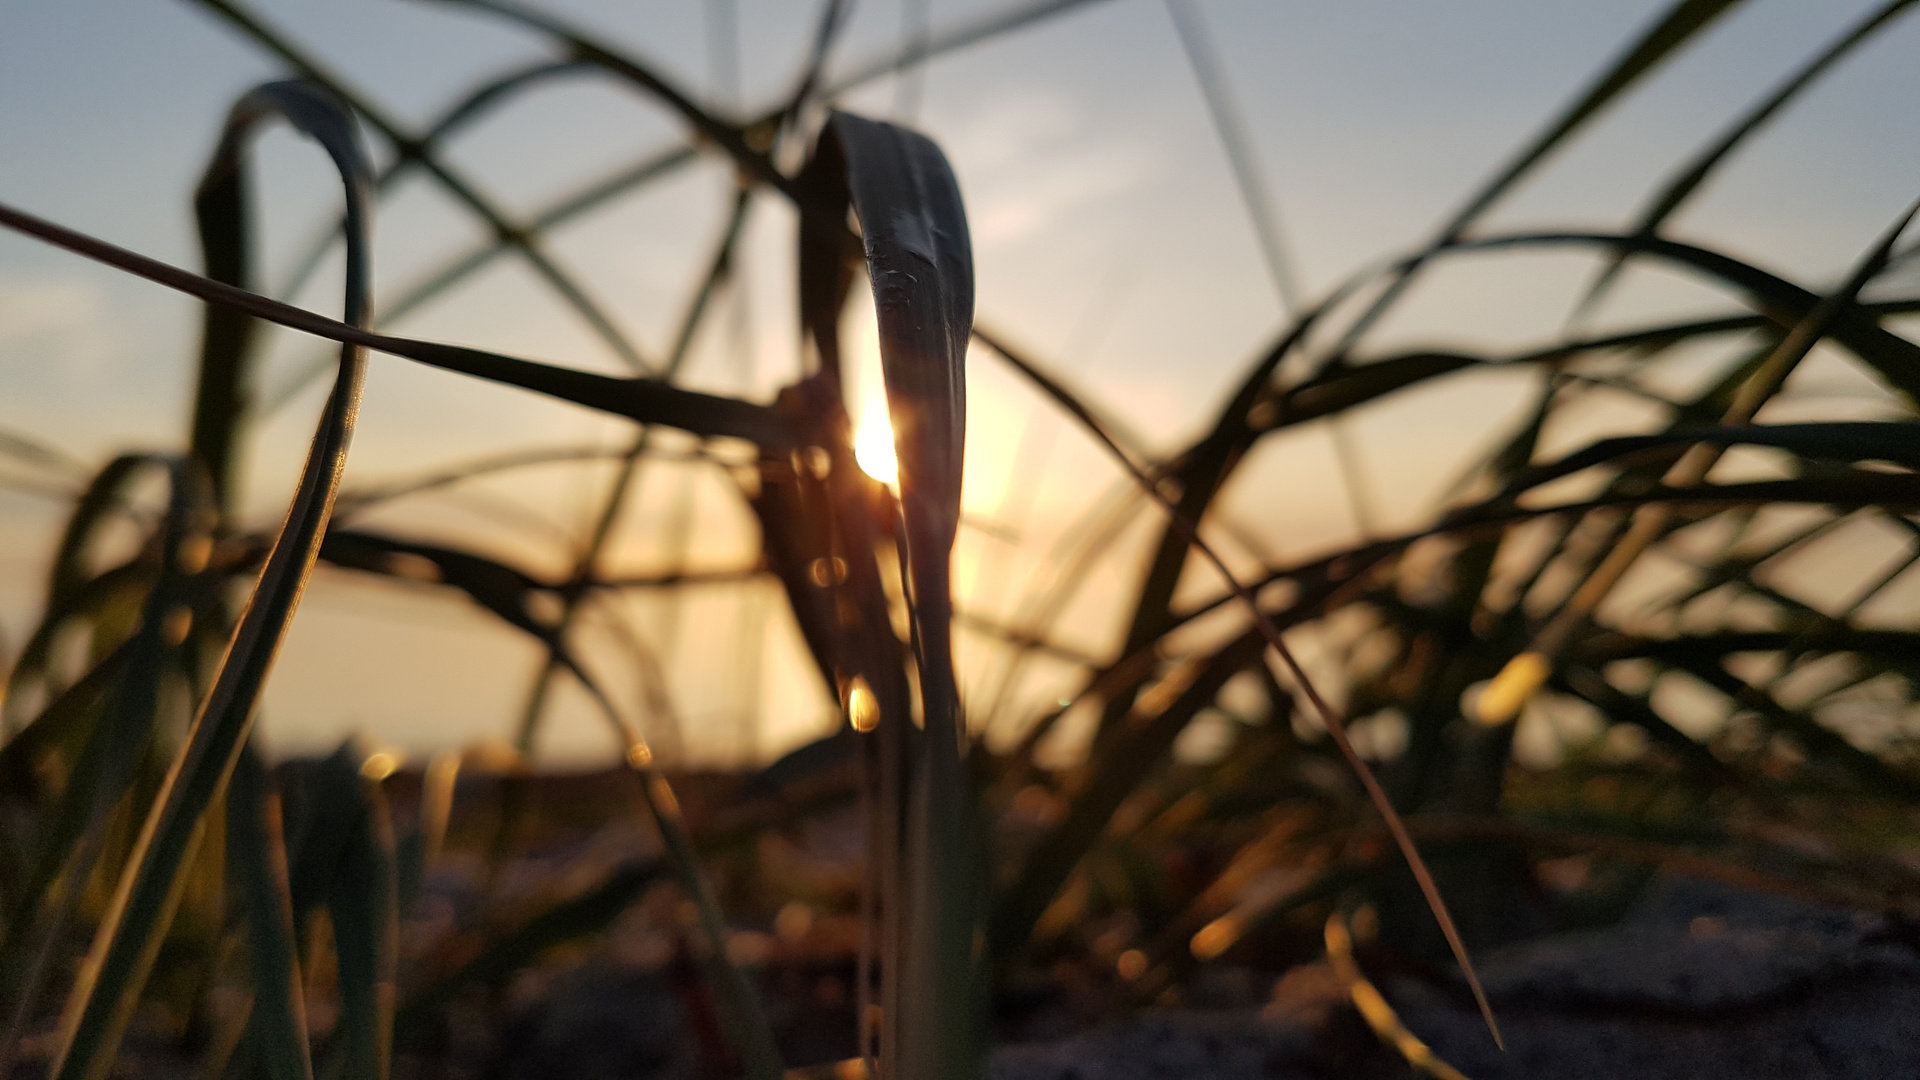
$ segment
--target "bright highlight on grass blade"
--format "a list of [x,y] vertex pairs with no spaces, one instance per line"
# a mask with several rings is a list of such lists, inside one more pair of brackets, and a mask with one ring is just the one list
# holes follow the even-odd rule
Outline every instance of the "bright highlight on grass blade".
[[847,714],[850,725],[855,731],[870,732],[878,726],[880,715],[878,700],[863,676],[855,676],[848,691]]
[[856,428],[854,446],[856,460],[861,470],[873,479],[898,489],[898,467],[894,444],[894,438],[884,399],[878,402],[870,401],[864,403]]

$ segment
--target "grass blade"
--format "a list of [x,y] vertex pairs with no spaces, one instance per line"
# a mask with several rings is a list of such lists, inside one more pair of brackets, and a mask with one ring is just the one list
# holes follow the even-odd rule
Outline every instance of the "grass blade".
[[[184,884],[183,872],[198,844],[206,810],[221,794],[249,729],[256,700],[314,561],[337,488],[364,375],[364,351],[356,345],[343,347],[339,378],[321,419],[298,492],[217,677],[167,775],[68,1003],[52,1075],[60,1080],[100,1080],[107,1075],[121,1035],[149,971]],[[265,118],[282,115],[322,144],[339,167],[354,228],[349,248],[346,311],[349,323],[365,320],[367,283],[365,200],[367,174],[347,113],[321,93],[303,84],[275,83],[251,92],[236,105],[218,152],[238,168],[243,138]]]
[[[1913,4],[1913,0],[1890,0],[1786,79],[1774,91],[1729,126],[1727,131],[1676,173],[1644,206],[1633,230],[1637,235],[1652,235],[1679,210],[1729,156],[1749,138],[1764,128],[1780,111],[1859,45],[1863,44]],[[1590,287],[1569,321],[1574,321],[1597,305],[1624,265],[1624,254],[1611,258]]]
[[[813,220],[831,230],[851,206],[860,223],[878,323],[881,357],[899,474],[900,554],[906,579],[924,737],[898,740],[907,792],[902,891],[885,902],[908,927],[897,961],[897,992],[883,1006],[897,1035],[897,1063],[883,1060],[882,1068],[917,1077],[966,1077],[978,1074],[982,1053],[977,966],[973,956],[980,879],[976,864],[972,795],[963,760],[966,734],[952,662],[951,552],[958,529],[965,428],[965,359],[973,312],[973,266],[965,213],[951,168],[930,139],[891,125],[835,112],[823,134],[815,159],[838,160],[840,168],[815,169]],[[817,337],[838,313],[838,303],[803,302]],[[844,280],[828,254],[819,272]],[[829,238],[803,224],[803,244]]]
[[1214,128],[1228,159],[1240,195],[1285,316],[1291,316],[1301,303],[1293,263],[1281,224],[1248,131],[1225,80],[1222,65],[1194,0],[1166,0],[1165,4],[1191,68],[1202,91]]
[[328,883],[326,902],[334,936],[339,975],[340,1019],[330,1044],[324,1075],[352,1080],[387,1080],[391,1063],[399,931],[397,871],[394,840],[384,797],[377,780],[356,778],[357,816]]
[[[1482,725],[1497,726],[1512,720],[1546,678],[1557,656],[1647,548],[1667,531],[1672,511],[1667,505],[1637,508],[1631,527],[1554,616],[1534,636],[1532,642],[1506,665],[1481,696],[1476,718]],[[1748,379],[1743,382],[1720,422],[1724,425],[1747,425],[1761,406],[1776,393],[1799,363],[1850,309],[1861,290],[1888,265],[1897,241],[1920,210],[1917,199],[1858,261],[1845,284],[1811,306]],[[1689,488],[1702,483],[1725,449],[1705,442],[1693,444],[1661,480],[1669,488]]]
[[440,368],[521,387],[643,423],[658,423],[709,436],[743,438],[769,449],[790,449],[796,446],[794,429],[785,417],[764,406],[680,389],[650,379],[609,377],[515,358],[485,351],[378,334],[220,283],[67,229],[5,205],[0,205],[0,224],[212,303],[234,307],[281,325],[360,348],[386,352]]
[[[1261,637],[1275,651],[1327,730],[1384,821],[1413,874],[1472,991],[1496,1044],[1504,1044],[1487,998],[1451,916],[1400,817],[1370,769],[1353,748],[1342,719],[1315,688],[1269,616],[1261,609],[1252,590],[1238,580],[1213,548],[1200,537],[1196,526],[1153,480],[1136,466],[1081,404],[1037,371],[1026,369],[1025,375],[1080,423],[1162,509],[1184,542],[1202,555],[1252,619]],[[1006,358],[1019,367],[1017,358]]]
[[232,0],[197,0],[203,5],[279,56],[304,78],[330,91],[360,115],[403,154],[411,154],[451,196],[469,208],[503,244],[520,252],[532,267],[630,369],[639,372],[650,370],[646,360],[592,298],[550,258],[532,231],[512,221],[472,185],[431,154],[424,142],[406,131],[343,80],[293,45],[290,39]]
[[205,492],[197,487],[192,465],[177,459],[168,463],[173,488],[160,546],[158,579],[144,598],[138,629],[95,670],[111,671],[112,679],[101,690],[102,706],[86,734],[60,796],[43,820],[28,876],[10,907],[0,959],[0,972],[25,971],[20,985],[7,987],[17,1005],[0,1040],[0,1067],[11,1068],[23,1029],[37,1000],[85,884],[104,850],[114,808],[134,790],[137,773],[151,743],[161,702],[161,684],[168,664],[176,613],[188,597],[183,552],[208,523],[203,513]]
[[555,39],[573,58],[597,65],[639,87],[682,116],[699,134],[721,148],[755,180],[782,191],[791,191],[792,180],[780,173],[766,154],[747,145],[743,129],[719,119],[693,102],[690,96],[643,63],[607,47],[561,19],[508,0],[438,0],[444,3],[456,2],[510,19]]
[[1738,5],[1742,0],[1679,0],[1637,42],[1490,181],[1475,193],[1440,231],[1425,253],[1398,269],[1387,287],[1344,333],[1332,354],[1339,359],[1403,296],[1430,254],[1451,245],[1467,234],[1470,227],[1583,126],[1722,15]]
[[[558,77],[579,74],[592,70],[588,65],[572,62],[541,62],[491,78],[465,94],[426,128],[414,143],[396,147],[396,158],[382,169],[375,180],[375,198],[383,197],[395,184],[421,163],[421,159],[460,130],[476,122],[488,112],[532,86]],[[295,297],[319,268],[324,257],[343,232],[343,221],[331,222],[308,247],[280,291],[282,296]],[[390,321],[397,316],[383,311],[382,321]],[[544,225],[536,221],[533,228],[544,229]],[[495,251],[503,249],[497,237]]]
[[269,789],[269,779],[251,743],[240,754],[228,793],[228,854],[234,880],[239,884],[241,914],[246,930],[253,996],[247,1031],[269,1080],[313,1080],[301,974],[279,800]]

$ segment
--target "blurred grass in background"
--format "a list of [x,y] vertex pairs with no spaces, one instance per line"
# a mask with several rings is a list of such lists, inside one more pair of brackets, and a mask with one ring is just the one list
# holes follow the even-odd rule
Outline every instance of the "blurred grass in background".
[[[925,68],[949,52],[1054,31],[1113,3],[1021,3],[945,23],[909,3],[892,50],[846,60],[847,11],[830,3],[798,34],[763,110],[746,107],[739,10],[707,10],[712,88],[697,95],[622,44],[505,0],[448,4],[435,18],[493,18],[548,52],[476,85],[426,121],[403,119],[247,5],[200,4],[285,71],[236,105],[195,201],[206,278],[314,306],[338,282],[344,318],[324,323],[88,246],[10,211],[9,224],[210,298],[185,449],[85,461],[23,415],[0,443],[10,483],[66,512],[38,623],[12,652],[6,709],[2,1063],[100,1077],[121,1053],[291,1078],[472,1068],[501,1022],[584,946],[661,973],[656,995],[702,1069],[753,1074],[865,1055],[900,1075],[971,1075],[990,1031],[1021,1032],[1034,996],[1083,1019],[1181,996],[1210,964],[1280,969],[1319,956],[1329,915],[1366,911],[1383,949],[1443,965],[1451,925],[1391,841],[1418,841],[1466,946],[1489,947],[1614,918],[1662,866],[1856,908],[1910,915],[1914,901],[1915,398],[1920,389],[1907,218],[1890,204],[1833,266],[1779,267],[1672,225],[1791,110],[1903,22],[1907,2],[1871,7],[1773,74],[1774,83],[1660,171],[1625,223],[1513,232],[1491,219],[1615,107],[1743,16],[1740,4],[1689,0],[1655,13],[1596,75],[1429,233],[1354,257],[1347,281],[1303,273],[1282,202],[1210,8],[1171,0],[1165,30],[1193,77],[1208,145],[1167,170],[1223,169],[1247,274],[1282,315],[1190,431],[1134,430],[1126,397],[1197,380],[1176,338],[1141,384],[1097,361],[1127,310],[1180,303],[1124,257],[1009,306],[1086,304],[1057,359],[1041,359],[991,308],[995,212],[963,211],[940,147],[828,108],[885,79],[903,120],[920,110]],[[278,763],[254,743],[255,703],[316,559],[340,638],[426,605],[464,604],[500,631],[483,645],[368,628],[386,660],[376,678],[340,643],[295,670],[300,698],[483,694],[507,723],[464,746],[423,726]],[[662,107],[689,133],[536,206],[509,209],[470,176],[456,148],[518,102],[590,77]],[[649,288],[576,270],[555,237],[624,228],[619,208],[661,192],[722,208],[659,333],[635,334],[612,297]],[[338,487],[368,346],[598,410],[563,442],[492,438],[489,398],[438,372],[372,378],[368,410],[401,381],[424,435],[386,437],[410,469]],[[248,134],[277,115],[324,145],[349,207],[274,260],[249,209],[279,177],[247,172]],[[375,331],[473,290],[493,312],[442,336],[492,351],[556,353],[490,327],[525,297],[577,320],[580,363],[550,366]],[[482,239],[444,259],[400,247],[390,276],[363,205],[430,189]],[[262,454],[334,368],[294,505],[276,536],[246,491],[285,470]],[[552,718],[593,725],[620,771],[557,781],[539,756]],[[443,415],[477,417],[470,458],[431,448]],[[825,711],[833,733],[745,776]],[[345,342],[337,363],[254,315]],[[835,1017],[836,1037],[806,1044],[809,1006]]]

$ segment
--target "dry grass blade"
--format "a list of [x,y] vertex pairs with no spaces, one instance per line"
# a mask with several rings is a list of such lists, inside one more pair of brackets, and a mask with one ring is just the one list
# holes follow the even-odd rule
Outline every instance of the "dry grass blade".
[[1005,357],[1082,425],[1160,507],[1189,546],[1199,552],[1250,615],[1259,634],[1276,653],[1364,788],[1402,853],[1464,974],[1496,1044],[1504,1045],[1498,1026],[1460,935],[1432,877],[1397,811],[1367,764],[1354,749],[1341,717],[1316,689],[1268,615],[1261,609],[1253,592],[1237,578],[1211,545],[1200,536],[1196,526],[1144,471],[1134,464],[1086,409],[1050,379],[1010,355]]
[[[320,420],[298,492],[215,681],[167,775],[69,1001],[52,1076],[65,1080],[100,1080],[105,1074],[181,894],[184,867],[198,844],[205,812],[224,788],[252,721],[256,700],[316,556],[344,464],[364,371],[364,351],[350,344],[342,349],[340,376]],[[256,90],[237,103],[215,160],[215,167],[239,168],[244,139],[266,118],[282,115],[323,145],[339,168],[353,225],[347,268],[346,314],[350,323],[365,320],[368,273],[365,217],[367,173],[348,114],[327,96],[304,84],[275,83]]]
[[1324,930],[1326,957],[1345,987],[1351,1001],[1378,1038],[1392,1047],[1414,1068],[1438,1080],[1469,1080],[1466,1076],[1435,1054],[1427,1045],[1408,1030],[1384,997],[1360,969],[1352,954],[1352,936],[1344,917],[1336,913],[1329,917]]

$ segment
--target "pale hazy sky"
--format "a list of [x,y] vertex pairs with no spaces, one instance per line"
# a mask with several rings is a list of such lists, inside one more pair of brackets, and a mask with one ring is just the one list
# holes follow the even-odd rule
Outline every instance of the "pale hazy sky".
[[[1240,368],[1277,333],[1282,316],[1194,80],[1161,0],[1104,0],[928,65],[914,121],[947,149],[967,200],[976,247],[980,317],[1051,360],[1154,445],[1168,448],[1200,425]],[[1648,2],[1200,2],[1309,295],[1420,239],[1665,5]],[[231,99],[280,69],[225,26],[187,2],[0,0],[0,199],[171,262],[196,267],[190,194]],[[1920,188],[1920,18],[1910,18],[1861,51],[1751,145],[1676,223],[1677,234],[1711,242],[1814,285],[1830,280]],[[356,726],[412,748],[505,733],[535,659],[529,646],[458,602],[323,572],[267,698],[266,732],[280,750],[320,749]],[[200,318],[195,304],[18,237],[0,235],[0,427],[37,434],[96,464],[117,448],[179,442]],[[1875,4],[1750,0],[1631,96],[1496,213],[1487,226],[1618,226],[1667,170],[1785,72]],[[676,701],[696,755],[768,754],[829,720],[781,626],[750,632],[779,602],[765,591],[635,608],[636,625],[672,656]],[[405,121],[419,123],[485,74],[550,55],[538,37],[456,7],[387,0],[256,5]],[[998,368],[975,364],[967,507],[984,519],[1005,511],[1010,476],[1027,486],[1024,554],[976,534],[961,541],[960,587],[992,610],[1011,610],[1038,552],[1114,475],[1066,428],[1021,442],[1035,401]],[[604,77],[554,82],[455,141],[447,156],[506,206],[525,212],[601,171],[684,138],[674,118]],[[378,357],[348,484],[401,476],[494,448],[617,439],[621,428],[567,408]],[[711,159],[638,198],[560,232],[553,245],[647,348],[660,352],[723,208],[725,168]],[[1376,408],[1356,426],[1386,526],[1411,524],[1517,400],[1521,383],[1497,375],[1461,381]],[[1516,345],[1553,333],[1591,264],[1556,256],[1486,260],[1431,279],[1379,341]],[[689,377],[697,384],[765,393],[794,374],[789,210],[766,198],[749,221],[747,287],[703,341]],[[461,537],[555,573],[605,477],[578,469],[517,478],[490,488],[492,500],[445,498],[379,520],[397,531]],[[611,371],[610,355],[508,259],[447,301],[398,325],[401,331]],[[1265,449],[1236,486],[1234,509],[1276,557],[1292,558],[1354,535],[1322,431],[1304,431]],[[703,99],[724,101],[708,39],[714,5],[686,2],[553,5],[663,67]],[[276,286],[334,198],[319,154],[278,132],[261,142],[262,277]],[[415,182],[381,208],[376,284],[393,289],[479,236],[470,216]],[[741,103],[756,111],[790,85],[806,44],[812,4],[739,2]],[[34,610],[60,507],[0,491],[0,624],[15,643]],[[276,518],[317,400],[311,391],[258,427],[246,490],[262,525]],[[703,565],[729,565],[750,553],[738,502],[707,474],[693,512]],[[1676,277],[1644,274],[1623,290],[1609,317],[1729,309],[1725,299]],[[863,0],[835,55],[841,70],[898,44],[899,5]],[[643,490],[623,559],[647,567],[683,481],[664,473]],[[1110,648],[1124,587],[1092,594],[1063,634],[1091,650]],[[604,741],[586,710],[567,702],[545,745],[558,757],[601,753]],[[315,353],[311,343],[277,337],[262,382],[279,386]],[[883,78],[846,97],[846,108],[896,117],[902,88]],[[1012,0],[930,0],[935,32]],[[535,509],[545,524],[501,518],[507,498]],[[338,300],[316,287],[298,300],[329,311]]]

